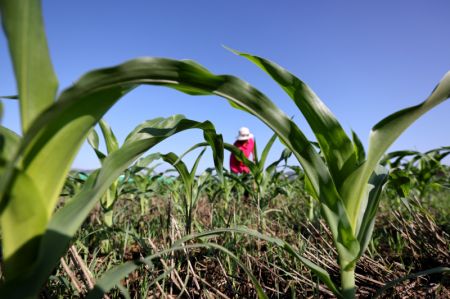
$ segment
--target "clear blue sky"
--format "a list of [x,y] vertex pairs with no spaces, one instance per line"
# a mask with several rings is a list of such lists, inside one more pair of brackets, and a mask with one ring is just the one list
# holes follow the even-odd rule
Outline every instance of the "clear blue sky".
[[[99,0],[55,1],[43,0],[44,17],[51,55],[62,91],[88,70],[115,65],[135,57],[152,56],[195,60],[216,74],[230,74],[240,77],[262,91],[289,115],[293,115],[300,126],[305,128],[305,124],[298,110],[275,82],[250,62],[225,50],[222,45],[261,56],[276,62],[306,82],[333,111],[347,132],[353,129],[366,144],[371,127],[385,116],[397,110],[423,101],[441,78],[450,68],[450,1],[385,0],[381,1],[293,1],[238,0],[216,1],[207,0],[177,1],[113,1]],[[227,142],[233,142],[240,126],[248,126],[254,134],[260,150],[271,136],[271,131],[253,116],[231,108],[225,100],[217,97],[193,97],[160,87],[145,86],[133,91],[112,108],[105,117],[121,142],[134,127],[145,120],[178,113],[195,120],[211,120]],[[450,144],[450,100],[431,111],[409,128],[389,150],[412,149],[423,151]],[[0,95],[17,94],[3,34],[0,38]],[[182,133],[158,146],[153,151],[181,153],[195,143],[202,141],[201,131]],[[97,168],[99,164],[93,151],[84,145],[74,163],[73,167],[86,169]],[[19,132],[17,103],[5,102],[5,114],[3,125]],[[282,151],[282,144],[276,143],[268,160],[275,160]],[[211,155],[206,155],[200,168],[212,166]],[[310,131],[305,129],[305,133],[312,139]],[[192,158],[188,158],[186,163],[191,164]]]

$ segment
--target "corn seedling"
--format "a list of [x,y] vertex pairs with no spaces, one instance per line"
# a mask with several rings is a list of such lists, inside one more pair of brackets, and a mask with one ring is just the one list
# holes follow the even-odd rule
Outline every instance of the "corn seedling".
[[[198,165],[206,149],[205,147],[197,157],[190,171],[188,169],[184,162],[181,160],[183,156],[198,146],[196,145],[190,149],[180,157],[173,153],[159,155],[163,160],[173,166],[179,174],[179,178],[182,182],[181,186],[181,190],[177,190],[176,196],[180,199],[182,205],[182,209],[185,220],[185,234],[189,234],[191,233],[193,218],[193,212],[194,212],[201,193],[203,189],[207,184],[210,172],[206,171],[196,179],[196,174]],[[221,140],[221,136],[217,134],[216,140]],[[220,167],[218,171],[222,171]],[[216,160],[217,161],[223,161],[221,160]]]
[[286,150],[282,152],[280,158],[266,167],[265,166],[268,155],[278,135],[274,134],[273,135],[264,147],[260,158],[259,158],[255,142],[254,157],[254,161],[251,161],[245,157],[242,152],[238,148],[231,144],[225,144],[224,148],[234,154],[237,160],[243,163],[249,168],[251,179],[254,183],[254,187],[250,186],[246,181],[238,179],[240,178],[235,176],[235,181],[238,181],[247,191],[253,198],[256,203],[258,214],[258,226],[263,229],[263,220],[262,215],[269,204],[269,200],[275,197],[278,193],[286,193],[281,187],[277,186],[277,180],[281,173],[277,171],[277,167],[280,162],[285,161],[288,157],[290,152]]
[[[99,146],[99,137],[96,131],[93,129],[88,136],[88,141],[89,145],[93,148],[101,164],[105,157],[115,151],[119,148],[119,144],[115,135],[110,127],[105,120],[102,119],[98,122],[106,145],[107,155],[100,151]],[[118,194],[117,189],[119,183],[119,179],[116,179],[103,196],[100,200],[101,206],[103,210],[103,221],[108,227],[112,227],[113,223],[113,207],[118,198]]]
[[154,160],[152,159],[157,159],[158,155],[152,154],[137,161],[137,163],[130,168],[128,172],[126,177],[131,181],[130,186],[126,191],[128,193],[133,194],[134,198],[139,200],[141,216],[145,215],[149,212],[150,208],[150,197],[152,193],[156,191],[159,180],[164,178],[162,174],[155,174],[154,170],[159,164],[149,167],[147,166]]
[[386,155],[380,163],[386,164],[390,169],[389,185],[396,191],[399,196],[404,197],[408,196],[409,192],[413,189],[418,191],[420,197],[424,197],[430,191],[436,191],[444,187],[445,188],[447,183],[446,176],[447,167],[441,161],[450,154],[450,147],[446,146],[430,150],[423,153],[416,151],[398,151],[392,152]]

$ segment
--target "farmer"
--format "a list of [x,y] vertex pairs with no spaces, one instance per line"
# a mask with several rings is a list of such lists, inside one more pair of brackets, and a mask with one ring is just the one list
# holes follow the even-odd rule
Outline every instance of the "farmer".
[[[241,127],[239,130],[239,134],[236,141],[234,142],[234,146],[238,147],[244,154],[248,158],[252,154],[254,160],[254,138],[250,131],[247,127]],[[250,171],[248,167],[244,163],[240,161],[231,153],[230,160],[230,169],[234,174],[244,173],[248,174]]]

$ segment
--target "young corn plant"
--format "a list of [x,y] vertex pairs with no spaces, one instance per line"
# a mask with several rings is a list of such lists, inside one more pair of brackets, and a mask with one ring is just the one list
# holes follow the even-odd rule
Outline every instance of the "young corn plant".
[[[121,180],[117,178],[102,197],[100,201],[104,214],[103,215],[103,221],[108,227],[112,227],[113,223],[113,218],[114,206],[123,190],[128,181],[134,179],[134,174],[144,169],[144,163],[149,163],[158,158],[154,154],[140,159],[135,164],[126,171],[126,175],[124,175]],[[103,153],[99,148],[99,137],[97,133],[94,129],[90,131],[87,139],[89,144],[95,152],[100,162],[103,163],[104,159],[120,148],[119,143],[112,130],[105,120],[101,119],[99,123],[106,147],[107,154]],[[140,124],[126,137],[125,142],[135,134],[144,126],[150,125],[145,121],[144,123]],[[141,184],[138,184],[138,187],[143,187],[142,184],[149,178],[137,178]],[[143,191],[142,188],[138,192]]]
[[151,203],[150,198],[151,194],[156,191],[159,180],[163,178],[163,173],[156,174],[155,169],[159,164],[149,167],[148,166],[153,160],[158,158],[159,154],[151,154],[143,158],[142,158],[135,163],[131,168],[127,170],[125,177],[130,183],[126,189],[126,193],[133,194],[134,199],[139,200],[141,217],[148,214],[150,210],[150,205]]
[[[191,233],[193,221],[193,214],[202,191],[208,184],[208,180],[211,175],[208,171],[203,172],[197,179],[196,176],[198,165],[207,148],[204,148],[197,157],[190,171],[188,169],[185,163],[181,159],[189,152],[198,147],[196,144],[179,158],[175,153],[171,152],[167,154],[161,154],[160,157],[166,162],[173,166],[179,174],[179,178],[182,182],[180,190],[177,191],[177,196],[181,201],[182,208],[185,221],[185,233],[186,235]],[[216,161],[223,161],[222,157],[218,158],[215,154]],[[216,140],[221,141],[221,135],[217,135]]]
[[329,109],[305,83],[275,63],[259,57],[234,51],[238,54],[250,60],[271,76],[293,100],[306,119],[317,139],[324,160],[319,155],[297,126],[282,119],[270,124],[280,138],[293,152],[302,166],[309,181],[313,197],[320,202],[322,214],[330,227],[338,254],[338,263],[340,267],[341,284],[338,288],[331,280],[325,270],[315,265],[307,265],[327,284],[337,297],[354,299],[356,290],[355,279],[355,270],[358,260],[364,253],[371,238],[375,217],[379,203],[382,188],[387,178],[387,171],[378,164],[385,152],[404,130],[422,115],[450,97],[450,72],[446,74],[427,99],[420,104],[398,111],[385,118],[375,125],[371,131],[367,156],[358,137],[353,132],[351,140]]
[[[115,151],[119,149],[119,144],[117,139],[114,133],[111,128],[105,120],[101,119],[99,123],[104,141],[106,146],[107,154],[104,154],[99,148],[99,137],[97,133],[94,129],[90,132],[87,139],[89,144],[95,152],[101,164],[105,157]],[[103,212],[103,221],[108,227],[112,227],[113,223],[113,209],[114,205],[118,198],[118,189],[119,179],[116,179],[103,196],[100,200],[100,202]]]
[[278,194],[284,192],[281,188],[276,186],[277,178],[279,174],[276,169],[279,163],[286,160],[289,153],[288,151],[283,151],[279,159],[275,161],[265,168],[265,166],[268,155],[278,135],[274,134],[272,136],[264,147],[260,158],[259,158],[256,146],[254,152],[254,162],[247,159],[240,149],[231,144],[224,144],[224,148],[234,154],[237,159],[243,163],[249,168],[251,177],[254,184],[254,188],[250,186],[243,180],[237,180],[249,193],[253,198],[255,200],[258,212],[258,225],[261,229],[263,226],[263,210],[269,205],[269,200],[273,198]]
[[389,185],[395,190],[399,196],[406,197],[412,189],[417,190],[420,197],[423,197],[431,191],[436,191],[446,186],[448,183],[446,172],[447,168],[441,161],[450,154],[450,146],[444,146],[423,153],[416,151],[396,151],[388,153],[380,162],[387,165],[390,169]]

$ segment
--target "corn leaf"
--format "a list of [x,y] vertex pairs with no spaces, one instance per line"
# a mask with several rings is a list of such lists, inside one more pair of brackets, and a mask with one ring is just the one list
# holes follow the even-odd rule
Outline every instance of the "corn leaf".
[[96,154],[100,162],[102,162],[106,156],[99,148],[99,137],[97,133],[94,128],[92,128],[89,133],[87,137],[88,144],[92,147]]
[[269,140],[265,146],[261,155],[261,157],[257,164],[259,165],[259,170],[260,172],[264,171],[264,167],[268,154],[274,143],[277,137],[277,136],[275,133]]
[[367,155],[367,160],[362,166],[357,169],[349,176],[344,184],[343,193],[343,198],[349,198],[349,201],[355,203],[348,207],[348,213],[353,222],[352,225],[356,230],[360,230],[356,226],[361,205],[364,200],[368,181],[373,172],[383,155],[393,142],[414,122],[421,116],[434,107],[442,103],[450,97],[450,72],[448,72],[425,101],[417,105],[401,110],[390,115],[382,120],[373,127],[370,136],[369,143],[369,147]]
[[357,237],[361,247],[360,250],[359,256],[362,256],[368,245],[370,241],[372,234],[376,215],[380,202],[382,189],[388,178],[388,173],[386,169],[382,166],[378,165],[372,175],[368,182],[370,190],[368,190],[369,193],[367,197],[367,201],[362,204],[361,209],[360,215],[363,215],[357,220],[359,221],[358,226]]
[[16,170],[15,188],[8,194],[10,203],[5,209],[1,219],[2,235],[3,249],[2,247],[3,259],[3,269],[6,281],[13,279],[20,275],[34,263],[37,254],[36,247],[39,245],[40,237],[43,233],[48,220],[46,212],[45,202],[43,194],[41,194],[34,181],[24,173]]
[[119,145],[116,137],[114,133],[111,128],[105,120],[101,119],[100,118],[99,125],[100,127],[104,138],[107,150],[108,155],[109,154],[115,151],[119,148]]
[[171,152],[169,153],[161,156],[163,160],[171,165],[176,169],[180,176],[183,182],[183,188],[186,198],[192,198],[192,186],[194,182],[194,179],[184,163],[179,158],[175,153]]
[[313,131],[318,141],[323,152],[338,190],[346,174],[342,174],[342,166],[350,162],[355,165],[356,163],[355,155],[351,141],[333,114],[311,89],[302,81],[280,66],[273,62],[263,58],[245,53],[232,50],[231,51],[248,59],[269,74],[286,92],[290,96],[302,113]]
[[[68,247],[74,235],[98,200],[123,171],[133,163],[142,154],[155,145],[176,133],[189,129],[196,128],[200,129],[204,128],[211,129],[211,122],[201,123],[185,119],[181,114],[165,120],[158,119],[159,130],[150,130],[153,128],[145,128],[130,141],[114,152],[105,159],[101,169],[97,170],[91,174],[80,192],[55,214],[51,219],[40,243],[32,239],[15,252],[18,257],[22,258],[30,256],[35,259],[25,268],[17,268],[5,267],[5,270],[20,272],[0,287],[0,298],[6,298],[35,296],[42,286]],[[28,249],[31,244],[32,249],[36,247],[40,250],[33,250],[24,256],[19,253],[23,250]],[[30,205],[37,205],[39,201],[31,201],[36,198],[28,194],[26,198],[30,198]],[[38,194],[38,191],[28,188],[24,188],[23,192]],[[37,209],[27,210],[30,214],[44,209]],[[28,180],[19,185],[27,184],[31,186],[32,182]],[[36,230],[41,228],[42,224],[32,226]],[[39,239],[42,232],[38,231],[34,233]],[[19,285],[27,285],[27,288],[20,288]],[[3,236],[11,238],[8,233]],[[7,209],[14,208],[11,204]],[[17,260],[14,265],[21,263]]]
[[2,16],[3,28],[7,37],[19,92],[22,127],[24,133],[39,113],[40,113],[53,103],[55,99],[57,88],[57,80],[50,59],[41,12],[41,5],[40,1],[34,1],[20,0],[14,1],[2,0],[0,3],[0,9]]
[[2,161],[3,167],[6,162],[6,161],[10,161],[14,156],[19,146],[20,142],[20,137],[18,134],[11,130],[5,127],[1,126],[0,127],[0,161]]

